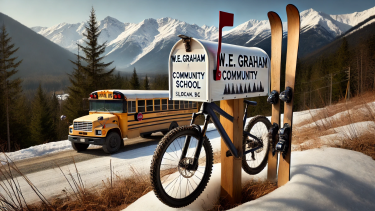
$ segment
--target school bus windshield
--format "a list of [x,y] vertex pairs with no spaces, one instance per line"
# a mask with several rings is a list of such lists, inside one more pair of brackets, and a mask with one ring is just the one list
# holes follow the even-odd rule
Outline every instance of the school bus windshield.
[[126,101],[118,100],[91,100],[90,103],[90,112],[109,112],[122,113],[126,113]]

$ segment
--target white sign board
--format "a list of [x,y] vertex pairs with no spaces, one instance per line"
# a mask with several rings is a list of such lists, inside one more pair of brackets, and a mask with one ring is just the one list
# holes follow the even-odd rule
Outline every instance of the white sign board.
[[217,42],[204,41],[192,38],[190,44],[192,50],[188,53],[182,40],[178,41],[174,46],[171,51],[169,59],[169,97],[173,100],[184,100],[206,102],[262,96],[266,96],[269,92],[270,82],[270,60],[267,54],[262,49],[253,47],[245,47],[227,44],[222,43],[220,61],[221,80],[214,80],[215,72],[217,65]]

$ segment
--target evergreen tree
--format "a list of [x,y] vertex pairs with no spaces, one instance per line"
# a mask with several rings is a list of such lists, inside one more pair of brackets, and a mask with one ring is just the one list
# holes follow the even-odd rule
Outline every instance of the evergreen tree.
[[[61,117],[61,112],[59,100],[58,100],[56,95],[54,91],[51,99],[49,105],[51,111],[52,125],[53,126],[56,139],[54,139],[54,141],[61,140],[62,135],[60,134],[61,132],[60,128],[61,124],[60,115]],[[66,130],[68,129],[66,128],[65,128]]]
[[125,76],[122,81],[121,88],[122,89],[130,89],[130,82],[127,76]]
[[149,79],[148,81],[147,73],[143,83],[143,89],[146,90],[150,90]]
[[79,53],[79,51],[80,47],[78,45],[78,48],[77,61],[70,61],[76,66],[71,74],[68,74],[71,85],[72,86],[68,87],[68,92],[69,96],[66,103],[64,107],[64,113],[67,117],[69,122],[74,120],[74,119],[88,114],[88,112],[87,111],[83,109],[83,103],[82,99],[88,97],[88,96],[91,92],[87,83],[87,76],[84,71],[80,61],[81,57]]
[[41,144],[56,140],[56,133],[55,129],[53,125],[53,115],[50,106],[48,102],[49,100],[47,96],[42,89],[40,83],[38,88],[37,93],[32,102],[32,106],[31,113],[32,113],[30,127],[31,136],[31,140],[33,145]]
[[336,61],[336,73],[334,77],[332,76],[334,85],[332,85],[332,101],[336,101],[345,96],[346,89],[347,87],[347,83],[345,83],[346,77],[345,69],[346,70],[347,70],[349,66],[349,59],[350,57],[348,47],[348,43],[345,37],[342,40],[342,44],[337,52]]
[[138,76],[136,72],[136,69],[134,68],[132,76],[130,80],[130,89],[135,90],[139,90],[141,87],[139,81]]
[[12,104],[10,116],[10,124],[11,132],[10,130],[11,140],[11,145],[15,151],[16,150],[17,150],[32,146],[29,140],[30,134],[29,127],[31,116],[30,108],[30,104],[29,100],[24,96],[26,95],[20,95]]
[[93,91],[107,88],[110,83],[111,75],[115,69],[115,68],[108,71],[104,70],[113,63],[113,61],[108,63],[100,62],[105,58],[99,56],[105,52],[106,42],[99,44],[98,42],[98,38],[101,32],[100,33],[99,27],[96,20],[95,10],[92,8],[90,16],[85,27],[86,31],[87,32],[82,35],[86,37],[87,41],[84,41],[87,46],[78,45],[82,50],[86,56],[80,56],[81,59],[87,63],[87,65],[82,67],[84,72],[87,77],[87,89],[85,94],[89,95],[88,94]]
[[[18,72],[17,67],[21,64],[22,60],[15,62],[18,57],[14,57],[13,54],[18,51],[19,48],[14,49],[15,45],[11,43],[11,38],[7,32],[5,25],[2,25],[0,36],[0,83],[2,91],[0,98],[1,100],[1,109],[0,113],[6,114],[1,116],[0,127],[2,128],[6,128],[5,133],[0,133],[0,139],[7,140],[7,148],[10,153],[11,147],[11,133],[10,122],[12,111],[12,106],[17,100],[22,92],[21,84],[22,80],[18,78],[12,79],[14,75]],[[6,122],[6,126],[2,125]],[[6,139],[4,136],[6,133]]]
[[124,78],[120,75],[120,72],[117,73],[117,74],[113,76],[112,84],[111,88],[116,89],[121,89]]
[[[155,90],[168,90],[169,88],[169,86],[168,75],[157,75],[154,80],[153,84],[152,85],[152,89]],[[229,89],[228,90],[229,92]]]

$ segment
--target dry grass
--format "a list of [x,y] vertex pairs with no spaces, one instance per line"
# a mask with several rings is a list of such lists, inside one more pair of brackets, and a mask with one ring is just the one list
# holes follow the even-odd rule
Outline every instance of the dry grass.
[[[133,172],[133,177],[123,178],[113,173],[113,169],[110,163],[111,177],[105,183],[103,180],[103,187],[99,189],[93,188],[86,188],[84,184],[77,168],[75,166],[75,172],[66,174],[59,168],[63,174],[69,185],[69,188],[64,190],[64,195],[53,199],[48,199],[42,195],[38,189],[32,183],[27,177],[20,172],[15,164],[7,156],[7,160],[1,162],[2,166],[0,170],[1,176],[7,178],[0,182],[0,186],[1,192],[6,194],[0,194],[0,210],[32,210],[38,211],[61,210],[101,210],[105,211],[109,210],[114,211],[123,209],[151,190],[151,185],[148,176],[142,175],[133,168],[129,169]],[[11,172],[16,171],[30,186],[40,199],[40,202],[32,204],[28,204],[23,195],[17,178]]]
[[220,198],[218,201],[210,211],[218,211],[230,209],[238,206],[244,203],[254,200],[263,196],[277,189],[277,184],[266,180],[250,180],[242,189],[242,193],[241,191],[242,196],[241,203],[237,204],[233,204],[229,202],[226,198]]
[[[372,103],[375,101],[375,92],[369,92],[353,98],[349,101],[342,101],[334,105],[323,108],[323,109],[310,111],[311,118],[302,122],[294,127],[293,136],[293,143],[299,146],[296,150],[304,150],[322,147],[323,145],[348,149],[361,152],[375,159],[375,139],[373,138],[375,134],[375,128],[368,126],[364,126],[367,128],[359,128],[352,125],[355,123],[368,121],[375,122],[375,109]],[[338,140],[329,142],[325,141],[322,141],[321,137],[335,133]]]
[[332,146],[340,148],[347,149],[360,152],[367,155],[371,157],[375,160],[375,144],[374,135],[372,134],[365,134],[350,140],[344,140],[342,143],[333,145]]
[[[38,211],[61,210],[92,210],[113,211],[122,210],[148,192],[152,190],[148,175],[142,175],[133,168],[129,169],[133,172],[132,177],[123,178],[115,174],[110,163],[111,177],[104,182],[102,188],[89,188],[85,187],[79,172],[75,164],[75,172],[64,173],[58,165],[58,167],[64,176],[69,185],[64,191],[64,195],[52,199],[48,199],[42,195],[38,189],[32,183],[27,177],[20,172],[15,164],[9,159],[5,162],[3,161],[0,172],[1,176],[7,178],[0,183],[0,188],[3,188],[2,192],[8,193],[5,196],[0,194],[0,205],[7,207],[3,210],[32,210]],[[276,189],[276,185],[266,181],[257,181],[253,180],[243,187],[242,195],[243,195],[242,203],[258,198]],[[28,204],[22,194],[18,181],[13,173],[14,171],[25,179],[40,199],[40,203]],[[213,210],[222,210],[225,206],[226,208],[232,206],[221,199],[221,203],[215,206]],[[221,152],[214,152],[214,163],[221,163]],[[177,171],[174,169],[170,169],[163,173],[166,175]]]

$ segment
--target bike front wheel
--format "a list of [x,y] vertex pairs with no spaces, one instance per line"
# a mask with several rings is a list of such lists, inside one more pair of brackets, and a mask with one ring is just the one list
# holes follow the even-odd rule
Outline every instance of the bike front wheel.
[[252,150],[252,151],[242,157],[242,167],[245,172],[252,175],[257,174],[264,169],[267,163],[268,157],[269,148],[270,144],[269,143],[268,132],[271,126],[270,121],[264,116],[259,115],[252,118],[247,125],[245,131],[253,135],[259,139],[257,140],[249,136],[244,135],[243,140],[243,152],[247,151]]
[[[198,165],[194,168],[187,168],[185,164],[193,163],[195,153],[197,149],[200,134],[198,130],[192,126],[183,126],[171,130],[160,142],[153,156],[150,172],[151,182],[154,192],[159,199],[161,201],[168,206],[177,208],[186,206],[193,202],[204,190],[210,178],[212,172],[213,158],[213,152],[212,147],[206,136],[203,137],[203,145],[201,149],[198,161]],[[188,137],[190,137],[190,141],[185,158],[181,159],[181,155],[186,141]]]

